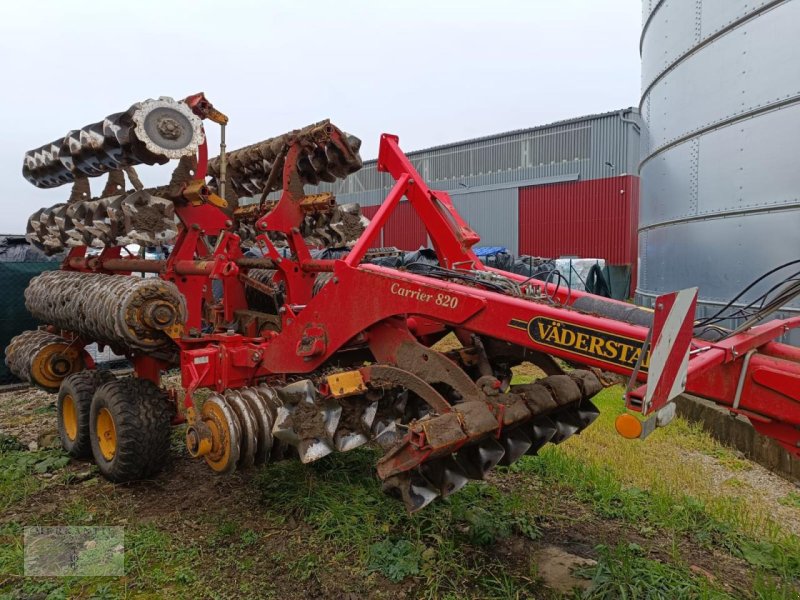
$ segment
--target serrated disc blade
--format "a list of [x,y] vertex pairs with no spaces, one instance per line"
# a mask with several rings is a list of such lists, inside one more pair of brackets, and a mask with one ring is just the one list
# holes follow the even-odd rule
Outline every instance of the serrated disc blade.
[[316,438],[307,439],[301,440],[297,447],[301,462],[305,464],[315,461],[335,451],[333,444],[327,440],[323,440]]
[[441,459],[437,459],[423,463],[419,468],[420,472],[432,485],[440,494],[444,498],[458,491],[467,483],[469,479],[463,470],[452,456],[448,456]]
[[505,452],[502,446],[493,437],[488,437],[475,444],[469,445],[459,450],[456,456],[456,460],[463,470],[467,477],[474,479],[483,479],[488,471],[495,467],[502,458]]
[[549,415],[556,427],[556,432],[550,442],[557,444],[561,443],[582,429],[582,425],[577,416],[571,411],[563,411]]
[[517,427],[513,429],[504,431],[498,441],[506,452],[498,463],[503,466],[509,466],[526,453],[533,444],[532,440],[527,434],[522,427]]
[[532,445],[525,453],[529,455],[536,455],[540,449],[550,441],[557,432],[556,426],[550,418],[546,417],[539,417],[526,426],[529,436],[532,441]]
[[417,472],[405,472],[391,477],[384,481],[383,488],[384,492],[402,501],[409,513],[414,513],[420,510],[432,502],[438,496],[438,492]]

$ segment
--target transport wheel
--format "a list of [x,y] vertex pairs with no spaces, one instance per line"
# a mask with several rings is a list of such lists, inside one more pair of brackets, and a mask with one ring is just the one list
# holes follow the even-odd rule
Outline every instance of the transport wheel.
[[106,382],[114,379],[114,375],[108,371],[87,370],[67,376],[60,385],[57,402],[57,414],[58,430],[62,446],[69,456],[76,458],[89,458],[92,453],[89,429],[90,409],[92,398],[98,386]]
[[114,482],[125,482],[152,476],[162,469],[167,459],[170,443],[170,427],[173,410],[163,391],[150,381],[136,378],[129,378],[104,383],[97,389],[92,398],[89,419],[91,448],[96,463],[103,476]]

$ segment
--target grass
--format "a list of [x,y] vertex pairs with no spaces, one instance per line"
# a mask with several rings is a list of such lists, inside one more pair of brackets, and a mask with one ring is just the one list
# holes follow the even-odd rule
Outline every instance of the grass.
[[778,501],[783,505],[788,506],[794,508],[800,509],[800,492],[791,492]]
[[[539,535],[536,509],[520,494],[503,492],[491,485],[475,484],[413,516],[407,515],[396,502],[382,493],[372,471],[376,453],[365,450],[332,456],[307,466],[294,462],[278,463],[264,470],[257,480],[265,504],[278,515],[288,514],[309,524],[320,537],[363,565],[366,571],[380,573],[391,581],[401,581],[408,577],[418,577],[427,597],[441,597],[448,594],[473,596],[475,585],[490,597],[496,592],[485,588],[498,583],[497,577],[482,578],[500,567],[488,553],[477,551],[513,534],[535,538]],[[521,594],[530,592],[537,586],[523,578],[510,576],[502,581],[502,589],[512,589]]]
[[10,437],[0,438],[0,512],[4,512],[12,506],[24,500],[44,486],[43,480],[39,476],[59,470],[69,462],[69,458],[63,452],[56,450],[43,450],[32,452],[22,449]]
[[584,570],[592,579],[592,590],[578,597],[600,600],[630,599],[635,600],[667,600],[675,598],[718,599],[726,599],[732,597],[712,585],[706,577],[695,574],[685,567],[667,564],[650,558],[640,545],[632,543],[622,543],[613,547],[601,546],[597,548],[599,554],[597,566]]
[[[510,468],[499,468],[488,482],[472,482],[460,492],[409,517],[396,501],[384,495],[373,471],[379,452],[367,448],[331,456],[306,466],[292,460],[267,466],[250,478],[225,480],[262,500],[255,513],[243,512],[235,501],[210,503],[204,497],[183,514],[155,512],[146,524],[105,485],[70,485],[63,454],[53,451],[27,452],[9,439],[0,439],[0,506],[5,511],[24,504],[51,485],[67,488],[57,513],[41,517],[65,524],[113,524],[123,516],[126,521],[125,578],[110,581],[99,578],[53,580],[6,578],[22,572],[22,523],[0,524],[0,599],[22,597],[62,598],[83,597],[283,597],[355,595],[359,597],[496,598],[562,598],[543,587],[533,554],[539,544],[564,543],[558,532],[587,532],[582,554],[591,554],[598,562],[580,573],[593,582],[591,590],[566,595],[573,599],[666,598],[789,600],[797,597],[800,574],[800,541],[777,522],[743,478],[752,465],[681,419],[642,442],[626,440],[613,433],[613,419],[621,410],[621,390],[613,387],[597,396],[602,415],[591,428],[558,447],[548,446],[538,457],[525,457]],[[695,568],[694,555],[722,558],[746,571],[749,584],[736,591],[724,587],[724,577],[713,577]],[[711,463],[731,475],[719,486],[707,474]],[[780,500],[788,508],[800,508],[800,497],[793,491]],[[602,524],[612,533],[603,537],[591,529]]]

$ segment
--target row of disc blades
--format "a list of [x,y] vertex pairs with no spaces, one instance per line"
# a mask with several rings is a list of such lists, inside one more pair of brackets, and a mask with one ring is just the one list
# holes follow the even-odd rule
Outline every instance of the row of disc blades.
[[[302,380],[277,388],[264,385],[227,391],[223,394],[213,394],[203,406],[201,413],[203,419],[219,431],[229,431],[223,438],[227,444],[218,444],[206,460],[217,472],[227,472],[265,462],[272,456],[274,444],[292,445],[303,463],[315,461],[336,451],[345,452],[374,441],[387,451],[387,457],[401,441],[406,427],[403,423],[431,418],[426,409],[413,408],[408,393],[370,390],[367,394],[336,399],[319,393],[311,380]],[[534,384],[517,390],[518,394],[534,396],[529,406],[548,411],[545,415],[528,416],[525,421],[506,425],[499,436],[489,433],[461,447],[454,453],[427,460],[415,468],[388,476],[384,482],[384,491],[402,500],[410,513],[419,510],[439,496],[444,497],[457,491],[470,479],[482,479],[497,465],[509,465],[525,454],[535,454],[548,442],[559,443],[589,425],[600,414],[588,398],[601,388],[595,376],[588,374],[586,381],[575,381],[565,396],[563,381],[556,386]]]
[[151,99],[132,105],[128,110],[107,116],[103,120],[69,132],[63,137],[27,152],[23,164],[23,176],[34,185],[41,188],[51,188],[70,183],[80,176],[93,177],[138,164],[165,164],[168,160],[188,156],[193,156],[204,139],[201,121],[186,104],[167,97],[162,97],[156,100]]
[[[339,248],[351,245],[358,239],[370,222],[368,218],[364,216],[358,203],[348,203],[341,205],[337,205],[329,211],[304,215],[304,219],[299,228],[301,234],[308,245],[312,247],[333,248]],[[259,233],[256,229],[254,220],[243,220],[238,220],[236,233],[241,238],[243,247],[252,247],[256,245],[256,238]],[[277,246],[285,245],[285,235],[267,232],[271,239]]]
[[[519,397],[525,400],[523,405],[506,405],[503,428],[498,436],[495,429],[458,447],[454,454],[439,455],[434,451],[432,458],[411,469],[385,476],[383,488],[385,492],[403,501],[409,512],[416,512],[437,498],[447,496],[459,490],[471,479],[482,479],[497,465],[508,466],[524,455],[535,455],[548,442],[558,444],[587,427],[600,413],[590,400],[601,388],[600,382],[592,372],[576,370],[566,375],[549,376],[535,383],[522,386],[512,386],[508,398]],[[387,453],[381,461],[391,458],[391,451]],[[431,414],[430,419],[443,418]],[[504,403],[502,394],[497,401]],[[457,403],[453,409],[460,410]],[[462,423],[469,422],[468,416]]]
[[[296,164],[303,183],[315,185],[321,182],[333,182],[359,170],[363,164],[359,153],[361,142],[359,138],[342,132],[326,121],[256,143],[228,153],[226,157],[227,178],[238,197],[261,195],[268,186],[267,193],[283,187],[282,173],[272,174],[273,169],[283,167],[283,149],[288,142],[295,141],[301,148]],[[208,174],[216,179],[220,176],[221,162],[219,156],[209,160]],[[342,144],[332,140],[330,136],[332,131],[338,131]]]
[[171,243],[178,235],[173,202],[142,190],[93,200],[82,200],[40,209],[30,216],[27,225],[26,239],[32,244],[50,254],[58,253],[72,247],[87,246],[99,248],[132,244],[151,246]]

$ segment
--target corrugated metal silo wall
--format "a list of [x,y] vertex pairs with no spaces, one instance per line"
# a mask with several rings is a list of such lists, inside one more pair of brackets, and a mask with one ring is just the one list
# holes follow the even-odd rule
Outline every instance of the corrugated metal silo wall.
[[[639,157],[639,119],[636,110],[627,109],[407,153],[415,167],[432,188],[448,191],[459,213],[481,237],[481,245],[505,246],[512,252],[556,257],[564,254],[605,258],[615,264],[635,264],[635,232],[638,179],[635,175]],[[340,203],[357,202],[366,207],[376,206],[385,198],[394,182],[389,175],[377,172],[375,160],[366,162],[363,169],[340,182],[320,185],[315,191],[333,191]],[[423,226],[407,202],[402,202],[385,227],[381,244],[413,251],[428,242]],[[575,219],[559,219],[559,230],[548,230],[547,237],[581,240],[581,244],[542,245],[533,241],[542,232],[535,222],[535,211],[520,206],[530,194],[527,190],[536,190],[535,197],[542,198],[552,194],[557,200],[546,219],[553,222],[559,212],[575,215]]]
[[[641,112],[646,126],[642,142],[642,197],[639,233],[639,275],[637,301],[650,306],[658,294],[699,284],[702,316],[713,313],[759,275],[787,261],[800,258],[800,169],[796,163],[800,150],[800,61],[797,54],[800,35],[800,1],[700,0],[644,0],[643,5]],[[742,298],[744,304],[760,295],[777,281],[769,280]],[[794,301],[781,316],[800,313],[800,301]],[[800,332],[795,332],[789,341],[800,345]]]

